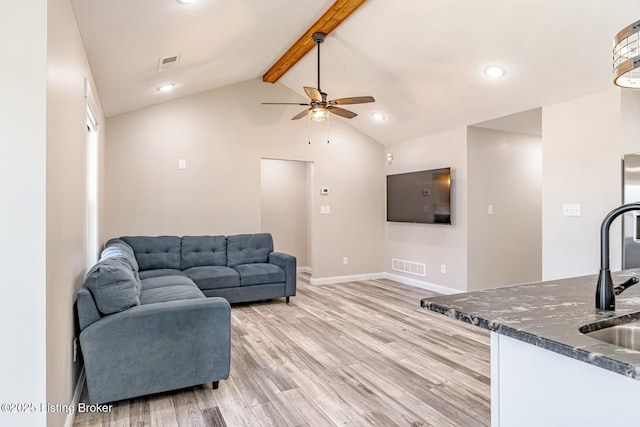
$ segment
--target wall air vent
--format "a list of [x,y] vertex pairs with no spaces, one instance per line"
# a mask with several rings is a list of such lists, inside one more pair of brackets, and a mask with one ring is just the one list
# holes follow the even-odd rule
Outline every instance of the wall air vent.
[[426,265],[422,263],[418,263],[414,262],[397,259],[392,259],[392,270],[420,276],[426,276]]
[[176,55],[174,56],[170,56],[162,58],[159,59],[158,66],[158,71],[163,71],[177,67],[180,59],[180,55]]

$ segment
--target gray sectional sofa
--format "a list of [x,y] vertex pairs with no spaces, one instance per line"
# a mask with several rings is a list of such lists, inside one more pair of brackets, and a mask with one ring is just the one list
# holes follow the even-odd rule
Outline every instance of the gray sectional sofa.
[[288,301],[296,292],[296,257],[275,251],[272,236],[268,233],[256,233],[227,236],[194,236],[124,237],[108,242],[107,247],[112,242],[123,241],[131,247],[139,264],[141,280],[156,277],[170,277],[181,276],[192,280],[207,297],[223,297],[231,303],[248,302],[284,297]]
[[255,301],[283,297],[288,301],[296,292],[296,258],[290,255],[274,252],[272,236],[266,232],[231,236],[160,236],[156,237],[132,236],[113,239],[107,243],[99,261],[88,273],[84,283],[77,293],[77,310],[80,329],[80,344],[84,362],[90,403],[104,403],[211,382],[216,389],[219,380],[228,379],[230,368],[230,303]]

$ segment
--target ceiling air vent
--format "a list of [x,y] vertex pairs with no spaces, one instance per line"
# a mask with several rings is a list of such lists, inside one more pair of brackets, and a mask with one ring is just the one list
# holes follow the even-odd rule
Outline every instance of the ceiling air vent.
[[175,68],[178,66],[180,55],[176,55],[174,56],[170,56],[162,58],[159,59],[158,66],[158,71],[162,71],[170,69]]

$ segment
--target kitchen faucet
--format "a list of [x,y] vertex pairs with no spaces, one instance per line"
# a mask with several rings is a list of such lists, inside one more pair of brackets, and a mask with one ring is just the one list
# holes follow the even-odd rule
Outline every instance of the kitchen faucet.
[[639,282],[637,277],[632,277],[622,284],[614,288],[609,267],[609,230],[612,222],[620,215],[630,211],[640,211],[640,202],[634,203],[623,205],[611,211],[604,219],[601,226],[601,266],[598,279],[596,294],[596,309],[601,310],[615,310],[615,296],[620,294],[629,287]]

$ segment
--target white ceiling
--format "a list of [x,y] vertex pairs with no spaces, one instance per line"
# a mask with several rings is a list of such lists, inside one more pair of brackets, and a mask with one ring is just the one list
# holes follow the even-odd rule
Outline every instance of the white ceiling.
[[[372,94],[377,102],[347,107],[360,115],[349,123],[385,145],[455,127],[482,122],[613,87],[611,75],[611,49],[613,36],[622,28],[640,19],[640,0],[389,0],[369,0],[328,37],[322,47],[322,89],[332,98]],[[333,0],[199,0],[197,4],[183,5],[174,0],[71,0],[106,115],[112,116],[172,99],[261,77],[290,46],[333,4]],[[313,50],[279,81],[304,97],[303,86],[316,86],[316,56]],[[179,68],[157,72],[159,58],[181,54]],[[494,63],[506,67],[506,76],[498,81],[483,76],[483,70]],[[171,94],[159,94],[155,88],[169,80],[178,85]],[[388,119],[378,124],[369,119],[372,111],[382,112]],[[300,110],[292,106],[264,106],[268,108],[291,109],[291,117]]]

